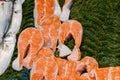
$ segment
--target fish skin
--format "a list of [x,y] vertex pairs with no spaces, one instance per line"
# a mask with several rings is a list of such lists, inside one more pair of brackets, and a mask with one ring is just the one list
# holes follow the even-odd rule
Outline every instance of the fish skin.
[[13,12],[12,21],[10,25],[10,27],[8,31],[5,36],[5,38],[4,38],[2,43],[0,45],[0,75],[2,75],[5,71],[9,65],[14,51],[16,40],[16,35],[19,30],[22,19],[22,3],[25,1],[23,0],[16,0],[14,4],[14,8]]
[[61,9],[59,3],[59,1],[58,0],[54,0],[54,15],[59,16],[61,15]]
[[65,0],[62,10],[60,17],[60,20],[64,22],[65,21],[69,20],[70,13],[70,9],[73,2],[73,0]]
[[[13,9],[13,2],[10,0],[8,1],[0,1],[0,42],[2,42],[3,38],[4,34],[5,35],[9,28],[11,22]],[[8,15],[8,13],[9,13],[9,14]]]

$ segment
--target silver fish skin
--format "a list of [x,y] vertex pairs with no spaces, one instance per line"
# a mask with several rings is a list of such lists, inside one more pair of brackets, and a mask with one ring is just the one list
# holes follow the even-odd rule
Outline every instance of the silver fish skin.
[[3,37],[7,31],[10,25],[12,16],[13,8],[13,2],[10,0],[6,1],[0,1],[0,43],[3,39]]
[[12,21],[10,25],[10,27],[5,36],[5,37],[0,45],[0,75],[2,75],[8,67],[10,63],[14,50],[16,42],[16,35],[18,32],[19,31],[22,19],[22,5],[24,1],[25,0],[16,0],[14,4],[14,8],[13,12]]

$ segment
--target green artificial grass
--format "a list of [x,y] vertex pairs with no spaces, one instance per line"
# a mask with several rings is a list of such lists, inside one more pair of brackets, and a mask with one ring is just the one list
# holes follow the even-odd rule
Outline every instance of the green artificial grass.
[[[82,54],[82,58],[86,56],[90,56],[95,58],[98,62],[100,66],[100,67],[119,66],[120,66],[120,58],[119,60],[120,54],[120,0],[74,0],[71,9],[70,19],[73,19],[78,21],[82,24],[83,28],[83,35],[82,42],[80,48]],[[28,27],[34,27],[33,11],[34,7],[34,0],[26,0],[24,4],[23,5],[23,19],[20,30],[17,37],[17,39],[21,31]],[[12,62],[11,63],[10,66],[2,76],[0,76],[0,80],[29,80],[30,74],[29,76],[29,71],[25,71],[27,70],[25,69],[19,72],[13,70],[11,66]],[[73,48],[74,44],[74,40],[72,38],[65,42],[65,44],[71,48]],[[17,57],[17,46],[16,46],[14,54],[12,58],[12,61]],[[65,0],[60,0],[60,4],[63,5],[63,1]],[[55,56],[59,57],[58,54],[58,52],[56,52]],[[23,74],[24,73],[26,74]]]

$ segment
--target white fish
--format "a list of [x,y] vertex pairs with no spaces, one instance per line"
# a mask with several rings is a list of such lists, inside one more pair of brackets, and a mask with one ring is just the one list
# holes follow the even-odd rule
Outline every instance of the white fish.
[[0,75],[2,75],[5,71],[9,65],[11,60],[11,58],[13,54],[16,41],[16,35],[18,32],[21,24],[22,18],[22,5],[24,1],[25,0],[16,0],[14,4],[14,8],[13,12],[12,21],[10,25],[10,27],[8,31],[5,36],[5,38],[4,38],[2,43],[0,45]]
[[13,2],[10,0],[8,1],[0,1],[0,42],[1,42],[3,37],[7,31],[9,27],[11,21],[12,15],[12,13],[13,9],[12,11],[13,7]]

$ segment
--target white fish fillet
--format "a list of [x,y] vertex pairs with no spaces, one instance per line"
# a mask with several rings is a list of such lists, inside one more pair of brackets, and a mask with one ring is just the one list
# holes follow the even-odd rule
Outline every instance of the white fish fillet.
[[12,1],[0,1],[0,42],[1,42],[4,35],[7,31],[9,27],[11,20],[12,15],[13,3]]
[[19,30],[21,24],[22,18],[22,3],[25,1],[23,0],[16,0],[14,6],[13,14],[12,18],[12,22],[11,23],[10,28],[7,33],[4,39],[3,40],[3,41],[0,45],[0,75],[2,75],[5,71],[9,65],[11,60],[11,58],[13,54],[16,41],[16,35]]

